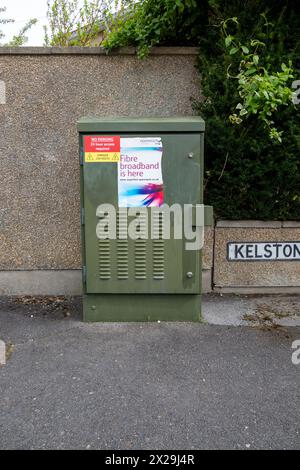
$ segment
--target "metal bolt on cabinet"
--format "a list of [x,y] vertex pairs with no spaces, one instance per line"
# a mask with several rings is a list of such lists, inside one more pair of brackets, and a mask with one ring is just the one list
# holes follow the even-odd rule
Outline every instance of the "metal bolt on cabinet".
[[[172,230],[174,222],[171,217],[171,235],[169,239],[162,236],[164,220],[159,209],[163,204],[195,207],[203,203],[203,156],[205,122],[199,117],[180,118],[82,118],[78,122],[81,174],[81,209],[84,307],[84,321],[199,321],[201,317],[201,250],[187,250],[185,238],[176,238]],[[205,224],[209,226],[212,222],[212,207],[205,206]],[[106,229],[110,221],[113,236],[102,234]],[[115,212],[115,223],[109,216],[108,204]],[[147,236],[145,231],[152,223],[154,236]],[[135,237],[127,236],[130,226],[135,228]],[[194,230],[198,228],[192,212]]]

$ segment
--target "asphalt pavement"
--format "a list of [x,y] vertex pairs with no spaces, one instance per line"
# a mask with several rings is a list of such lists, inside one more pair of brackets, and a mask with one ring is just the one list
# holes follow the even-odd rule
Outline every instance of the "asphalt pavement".
[[203,301],[205,323],[137,323],[85,324],[81,322],[81,298],[57,299],[0,299],[0,339],[5,341],[7,350],[7,363],[0,368],[0,449],[154,449],[158,450],[229,449],[300,449],[300,366],[292,363],[292,342],[300,339],[300,328],[288,319],[298,317],[299,298],[279,299],[249,298],[206,296]]

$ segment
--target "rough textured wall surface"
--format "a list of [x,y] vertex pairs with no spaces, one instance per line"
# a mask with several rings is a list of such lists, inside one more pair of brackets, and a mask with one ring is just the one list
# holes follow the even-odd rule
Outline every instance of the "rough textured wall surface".
[[0,53],[0,81],[5,83],[5,104],[0,104],[0,160],[1,164],[0,181],[0,270],[76,269],[81,266],[80,251],[78,140],[76,128],[76,120],[85,115],[114,116],[165,116],[193,114],[190,97],[199,97],[199,86],[197,73],[194,67],[195,50],[181,49],[157,52],[144,61],[138,60],[134,54],[108,56],[90,51],[82,52],[74,50],[68,53],[57,49],[48,51],[26,48],[19,52],[4,50]]
[[250,244],[259,242],[272,243],[299,242],[300,238],[300,223],[291,221],[279,222],[281,221],[218,221],[215,230],[214,261],[214,283],[217,288],[230,288],[233,293],[237,288],[268,287],[288,288],[299,287],[300,283],[300,276],[299,261],[285,260],[287,261],[267,260],[262,261],[258,259],[249,261],[229,261],[227,255],[227,245],[229,242],[250,243]]

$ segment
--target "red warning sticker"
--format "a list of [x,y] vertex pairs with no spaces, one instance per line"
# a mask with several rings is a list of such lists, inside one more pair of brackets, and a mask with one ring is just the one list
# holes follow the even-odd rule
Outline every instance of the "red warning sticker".
[[120,136],[103,136],[93,135],[91,136],[85,136],[84,140],[85,160],[86,163],[101,162],[120,162]]

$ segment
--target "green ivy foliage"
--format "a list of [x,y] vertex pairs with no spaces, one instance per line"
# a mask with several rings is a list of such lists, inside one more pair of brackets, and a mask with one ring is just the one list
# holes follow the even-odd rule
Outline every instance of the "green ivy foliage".
[[169,46],[184,45],[197,45],[205,22],[205,17],[203,14],[203,9],[198,7],[199,2],[196,0],[142,0],[138,2],[128,0],[124,0],[122,9],[119,15],[111,15],[110,30],[103,43],[104,47],[109,50],[120,47],[130,45],[135,45],[138,49],[138,54],[141,59],[147,56],[151,47],[165,44]]
[[[265,69],[280,72],[282,63],[292,63],[294,68],[294,79],[300,78],[300,16],[296,1],[286,1],[251,0],[244,2],[238,1],[226,2],[220,1],[212,11],[206,36],[201,38],[197,68],[201,76],[202,90],[205,99],[195,107],[206,119],[205,189],[206,203],[212,204],[218,217],[232,219],[259,219],[300,220],[300,106],[289,105],[281,107],[273,114],[274,128],[280,129],[282,144],[274,144],[265,130],[265,123],[252,114],[241,127],[233,125],[228,118],[234,112],[234,108],[241,99],[237,80],[227,78],[228,68],[231,64],[233,69],[239,68],[241,54],[231,54],[218,28],[213,26],[216,22],[215,18],[224,19],[238,16],[238,28],[234,24],[232,34],[238,36],[240,43],[245,44],[253,37],[267,45],[260,50],[259,61]],[[270,24],[265,28],[265,17],[260,15],[266,15]]]
[[[297,0],[176,0],[143,0],[128,10],[126,19],[118,22],[106,39],[105,45],[109,49],[120,46],[133,45],[138,47],[140,57],[147,55],[149,48],[155,45],[199,45],[197,68],[200,75],[203,98],[201,102],[193,102],[194,109],[206,120],[205,170],[205,202],[214,206],[217,217],[232,219],[289,219],[300,220],[300,105],[294,106],[290,101],[289,88],[293,77],[300,80],[300,10]],[[252,68],[249,61],[262,70],[263,85],[256,70],[254,80],[239,82],[245,78],[243,74]],[[222,25],[229,18],[237,18],[236,22],[227,23],[225,39]],[[264,46],[250,51],[253,41],[261,42]],[[239,118],[241,109],[242,123],[232,123],[234,114]],[[242,118],[247,110],[247,119]],[[274,86],[276,79],[279,87]]]

